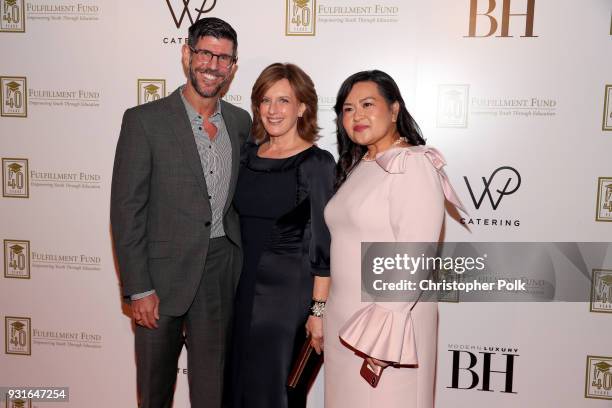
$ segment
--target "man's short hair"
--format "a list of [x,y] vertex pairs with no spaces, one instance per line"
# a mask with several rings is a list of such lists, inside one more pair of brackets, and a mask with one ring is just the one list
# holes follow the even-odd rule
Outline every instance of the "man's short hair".
[[199,39],[206,36],[211,36],[218,39],[225,39],[233,41],[233,52],[234,56],[237,56],[237,36],[236,32],[231,25],[226,22],[225,21],[215,17],[207,17],[199,20],[192,25],[190,27],[188,31],[188,40],[190,46],[195,47]]

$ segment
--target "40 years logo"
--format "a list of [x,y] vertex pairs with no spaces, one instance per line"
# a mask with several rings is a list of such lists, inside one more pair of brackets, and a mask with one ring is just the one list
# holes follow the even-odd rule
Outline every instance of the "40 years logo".
[[25,23],[24,0],[0,0],[0,32],[25,32]]
[[612,400],[612,373],[610,369],[612,368],[612,357],[592,356],[587,356],[587,358],[585,392],[585,398],[601,399]]

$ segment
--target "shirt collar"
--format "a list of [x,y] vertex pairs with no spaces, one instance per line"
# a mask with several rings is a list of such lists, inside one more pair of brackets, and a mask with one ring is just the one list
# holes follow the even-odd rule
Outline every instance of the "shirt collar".
[[[183,94],[184,85],[180,87],[180,95],[183,102],[190,121],[191,122],[197,119],[201,119],[200,115],[190,103],[186,99]],[[217,101],[216,107],[214,112],[209,119],[213,122],[221,116],[221,103],[220,98]]]

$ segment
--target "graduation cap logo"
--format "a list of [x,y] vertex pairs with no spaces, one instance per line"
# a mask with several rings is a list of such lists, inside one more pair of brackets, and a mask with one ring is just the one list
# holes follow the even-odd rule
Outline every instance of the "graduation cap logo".
[[610,275],[606,275],[601,278],[601,282],[606,285],[612,287],[612,274]]
[[2,159],[3,177],[3,195],[6,197],[28,197],[28,179],[27,175],[28,169],[28,159],[20,159],[12,158],[10,159]]
[[2,109],[0,113],[3,116],[14,116],[27,117],[26,104],[27,104],[26,77],[1,77],[1,86],[2,94],[0,99],[2,100]]
[[19,399],[17,400],[11,401],[12,403],[12,407],[15,408],[24,408],[26,403],[24,400]]
[[143,88],[146,92],[145,93],[145,102],[150,102],[155,100],[159,100],[160,96],[158,92],[160,88],[160,87],[156,85],[151,83],[143,87]]
[[166,88],[165,79],[155,79],[148,78],[144,79],[138,79],[138,104],[141,104],[158,100],[165,96],[165,90]]
[[22,322],[18,321],[14,321],[16,322],[11,323],[11,328],[12,326],[13,331],[17,332],[22,331],[25,326]]
[[444,93],[444,99],[445,99],[443,107],[442,114],[447,117],[456,118],[461,118],[463,111],[463,99],[462,97],[463,93],[455,89],[450,89]]
[[587,372],[585,388],[585,398],[605,399],[612,400],[612,357],[606,356],[587,356]]
[[30,279],[30,242],[26,240],[4,240],[4,278],[13,278]]
[[8,82],[6,85],[8,89],[9,93],[17,91],[21,86],[22,85],[14,81],[10,81],[12,82]]
[[21,254],[24,248],[20,245],[19,244],[15,244],[10,247],[13,253],[17,254]]
[[156,93],[159,88],[159,87],[153,84],[148,84],[150,85],[147,85],[143,88],[148,92],[146,93],[152,94]]
[[593,365],[595,366],[597,370],[603,373],[608,372],[612,366],[612,365],[611,365],[605,361],[601,361]]
[[21,170],[23,166],[17,163],[12,163],[8,165],[8,167],[12,173],[17,173]]

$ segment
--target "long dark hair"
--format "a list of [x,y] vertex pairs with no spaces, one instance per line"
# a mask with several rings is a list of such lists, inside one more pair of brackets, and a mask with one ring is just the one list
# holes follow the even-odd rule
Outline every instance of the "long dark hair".
[[356,166],[367,151],[367,147],[354,143],[349,137],[343,125],[343,105],[353,87],[357,83],[370,81],[376,83],[378,90],[389,105],[399,102],[399,113],[397,119],[397,129],[400,136],[405,138],[410,145],[424,145],[425,141],[415,120],[409,113],[396,83],[391,76],[379,70],[371,70],[356,73],[347,78],[340,87],[334,108],[337,116],[336,123],[337,139],[339,158],[336,169],[336,190],[342,185],[351,171]]

